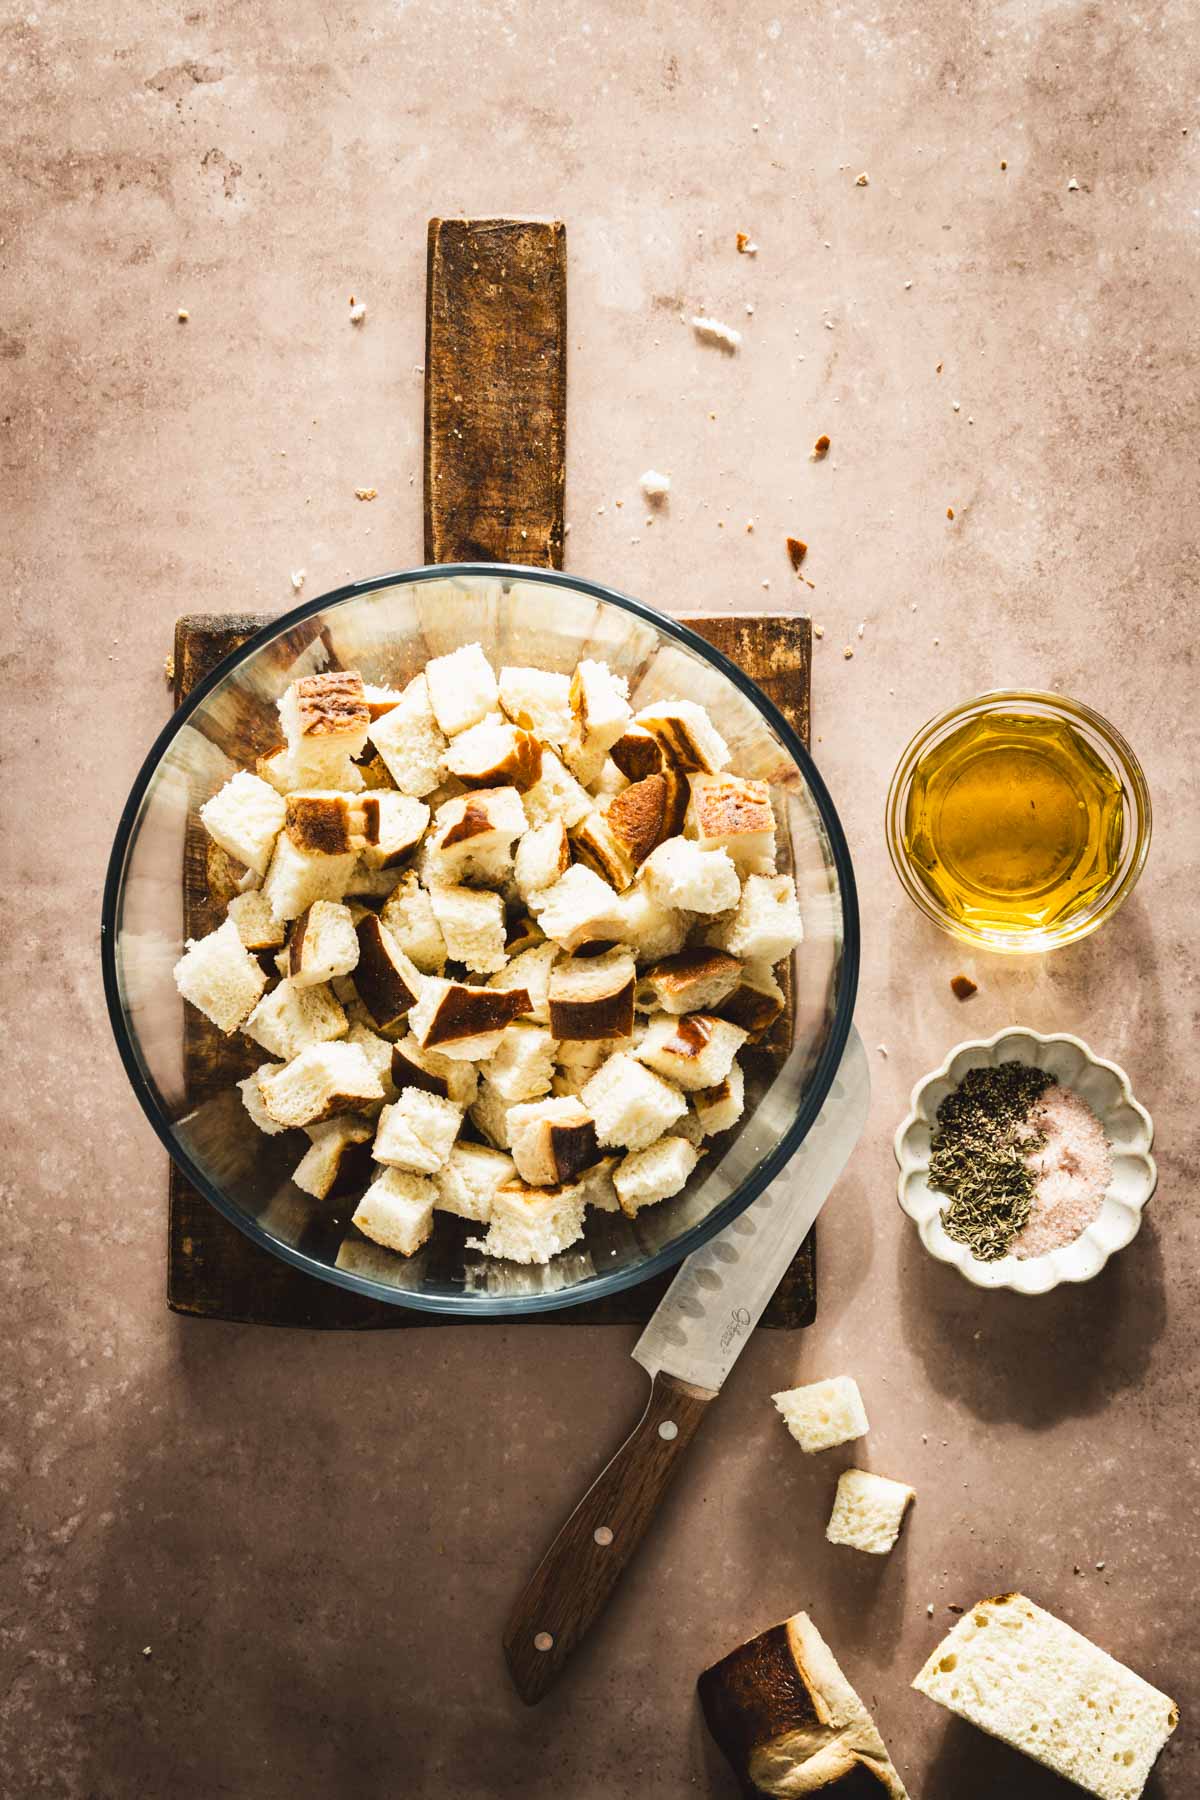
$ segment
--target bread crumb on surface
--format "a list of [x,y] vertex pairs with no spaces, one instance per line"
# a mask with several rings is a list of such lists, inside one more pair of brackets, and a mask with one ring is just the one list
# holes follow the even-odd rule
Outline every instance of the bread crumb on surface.
[[824,638],[824,627],[819,624],[814,624],[812,628],[813,636],[818,639]]
[[361,501],[372,501],[377,497],[378,491],[376,487],[359,487],[354,490],[356,498]]
[[175,660],[173,654],[169,654],[165,659],[164,664],[164,673],[165,679],[169,682],[173,682],[175,678]]
[[855,185],[859,187],[865,187],[869,185],[869,175],[864,171],[857,177]]
[[303,586],[306,578],[306,571],[303,569],[291,571],[290,578],[292,587],[295,592],[299,592]]
[[691,321],[693,329],[700,338],[713,342],[731,352],[736,350],[742,341],[741,333],[723,322],[705,315],[694,315]]
[[953,520],[955,516],[953,507],[947,507],[946,512],[946,516],[948,520]]
[[790,562],[793,569],[798,571],[806,555],[808,546],[806,542],[789,535],[786,539],[786,546]]
[[736,245],[738,253],[750,256],[756,255],[758,251],[758,245],[750,239],[746,233],[739,231],[736,235]]
[[367,309],[364,303],[355,303],[352,296],[349,316],[351,323],[356,325],[362,323],[366,316]]
[[177,311],[177,322],[187,322],[190,317],[189,310],[181,307]]
[[809,460],[818,461],[823,460],[827,455],[831,446],[831,438],[826,434],[821,434],[815,441]]
[[1079,191],[1079,185],[1080,185],[1076,179],[1072,177],[1067,184],[1068,191]]
[[849,660],[853,659],[854,653],[853,649],[849,646],[843,648],[843,657],[845,660]]
[[951,978],[950,986],[956,998],[962,1001],[968,999],[978,991],[978,985],[968,976],[960,973]]
[[639,480],[641,491],[648,501],[654,502],[661,501],[669,492],[671,485],[671,477],[651,467],[643,472]]

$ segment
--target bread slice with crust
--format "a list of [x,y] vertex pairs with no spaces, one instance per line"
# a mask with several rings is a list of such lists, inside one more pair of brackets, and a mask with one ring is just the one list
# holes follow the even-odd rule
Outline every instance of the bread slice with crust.
[[632,1036],[636,971],[633,955],[621,949],[594,956],[576,956],[560,959],[550,970],[548,988],[548,1019],[551,1035],[556,1039],[591,1040],[625,1038]]
[[658,1009],[676,1015],[694,1011],[716,1010],[735,990],[742,975],[742,964],[727,953],[703,945],[684,950],[671,957],[661,959],[647,969],[638,984],[638,1005],[646,1010]]
[[399,947],[379,917],[368,913],[356,927],[359,957],[355,970],[355,987],[376,1025],[383,1031],[394,1030],[401,1023],[420,997],[426,979]]
[[427,977],[421,995],[408,1016],[409,1027],[422,1049],[433,1049],[454,1060],[485,1061],[498,1049],[504,1030],[529,1010],[529,994],[523,989],[504,990]]
[[544,1099],[513,1105],[507,1114],[507,1133],[518,1173],[524,1181],[536,1186],[554,1186],[571,1183],[600,1158],[594,1122],[583,1103],[574,1097]]
[[742,873],[774,874],[775,868],[775,820],[768,783],[724,773],[714,774],[699,772],[688,775],[690,794],[684,830],[705,849],[724,849]]

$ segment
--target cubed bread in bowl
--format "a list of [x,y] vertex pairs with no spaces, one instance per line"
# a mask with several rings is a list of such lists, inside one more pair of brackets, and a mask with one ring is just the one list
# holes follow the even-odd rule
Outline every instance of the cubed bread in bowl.
[[403,1168],[426,1174],[435,1174],[447,1161],[461,1125],[464,1111],[447,1098],[413,1087],[400,1089],[397,1100],[380,1113],[373,1149],[374,1160],[383,1165]]
[[696,1165],[700,1152],[682,1136],[668,1134],[646,1147],[629,1153],[619,1162],[612,1178],[622,1212],[631,1219],[641,1210],[681,1191]]
[[571,852],[566,829],[561,818],[554,818],[525,832],[517,843],[514,862],[514,880],[518,895],[527,902],[531,895],[551,887],[571,866]]
[[499,679],[499,703],[505,714],[516,724],[534,733],[543,744],[561,750],[570,734],[573,718],[570,700],[570,676],[529,667],[506,666],[501,669]]
[[235,921],[243,947],[253,952],[274,950],[282,947],[287,934],[284,922],[277,919],[262,889],[252,889],[234,896],[227,907],[227,916]]
[[730,1129],[742,1117],[745,1105],[744,1072],[736,1058],[722,1081],[691,1093],[691,1102],[703,1136],[713,1136]]
[[548,988],[548,1021],[554,1039],[605,1040],[632,1036],[636,971],[634,958],[628,951],[616,950],[594,956],[573,956],[561,958],[550,970]]
[[645,1037],[633,1053],[641,1063],[685,1091],[709,1089],[724,1081],[733,1065],[736,1054],[747,1039],[744,1030],[710,1014],[692,1013],[683,1015],[656,1014],[651,1016]]
[[274,851],[261,891],[277,919],[285,922],[295,919],[316,900],[342,901],[348,891],[359,860],[357,850],[351,849],[343,853],[314,852],[298,848],[285,827],[276,840]]
[[528,997],[527,1016],[538,1024],[549,1023],[549,986],[552,967],[562,954],[557,944],[547,940],[512,955],[504,968],[489,977],[487,986],[502,989],[523,989]]
[[641,708],[635,716],[635,723],[657,741],[667,761],[685,773],[692,771],[719,772],[730,762],[730,751],[703,707],[685,699],[666,699]]
[[308,785],[338,787],[347,762],[360,754],[366,743],[371,717],[361,676],[353,671],[332,670],[316,675],[302,677],[292,683],[277,703],[293,771]]
[[525,1264],[544,1264],[582,1237],[584,1202],[579,1188],[570,1186],[549,1188],[528,1186],[518,1178],[511,1178],[494,1190],[488,1232],[482,1241],[468,1240],[486,1255]]
[[348,1034],[349,1024],[345,1011],[327,986],[300,987],[286,977],[260,999],[242,1027],[243,1032],[271,1055],[290,1061],[307,1047],[343,1038]]
[[305,1127],[311,1145],[292,1174],[292,1181],[303,1191],[322,1200],[360,1192],[370,1178],[372,1158],[370,1148],[374,1128],[370,1121],[352,1114],[346,1114]]
[[495,1054],[505,1029],[529,1010],[529,994],[523,989],[504,990],[426,977],[420,998],[407,1017],[410,1028],[422,1049],[434,1050],[454,1060],[484,1061]]
[[745,880],[732,917],[717,929],[713,936],[720,946],[744,961],[773,965],[789,954],[803,939],[803,926],[793,879],[785,875],[765,876],[752,874]]
[[424,798],[433,792],[444,779],[447,740],[437,722],[431,702],[425,674],[421,673],[405,687],[397,704],[372,722],[370,729],[371,741],[400,791],[416,798]]
[[683,948],[694,919],[694,914],[666,904],[651,892],[648,886],[639,882],[618,897],[606,923],[612,940],[632,949],[639,961],[654,961],[673,954]]
[[487,1063],[487,1078],[493,1089],[512,1105],[549,1093],[554,1069],[553,1057],[556,1046],[548,1028],[527,1020],[518,1020],[505,1028],[499,1044]]
[[383,1088],[360,1045],[333,1041],[307,1046],[283,1068],[260,1079],[259,1090],[266,1111],[278,1124],[291,1128],[311,1125],[382,1099]]
[[396,1089],[413,1088],[448,1099],[462,1110],[471,1105],[477,1096],[479,1077],[475,1064],[470,1061],[446,1057],[433,1050],[424,1049],[410,1032],[388,1046],[390,1054],[389,1072]]
[[748,963],[743,965],[737,984],[727,998],[710,1009],[746,1030],[751,1041],[761,1038],[781,1015],[785,1005],[785,995],[769,963]]
[[619,1051],[611,1055],[583,1087],[580,1096],[595,1122],[598,1142],[604,1147],[619,1147],[629,1150],[645,1148],[663,1135],[688,1109],[683,1092],[627,1052]]
[[350,973],[359,961],[359,943],[349,907],[340,902],[314,901],[294,923],[288,942],[288,975],[294,984],[301,987],[319,985]]
[[614,923],[618,897],[612,888],[590,869],[574,863],[553,886],[530,897],[529,905],[546,935],[563,949],[570,950],[596,940],[615,937]]
[[286,810],[284,799],[270,783],[247,771],[238,771],[200,809],[200,818],[212,839],[230,855],[260,875],[265,875],[276,838],[283,826]]
[[425,668],[430,700],[438,726],[448,739],[477,724],[498,705],[499,691],[495,673],[479,643],[471,643],[460,647],[449,654],[431,659]]
[[528,789],[523,797],[526,816],[531,827],[559,818],[571,830],[593,809],[593,801],[586,789],[569,771],[553,750],[545,749],[543,756],[541,774],[538,781]]
[[398,1168],[388,1167],[381,1172],[364,1193],[352,1217],[353,1226],[372,1241],[405,1256],[414,1255],[431,1236],[437,1188],[429,1177]]
[[235,919],[228,918],[216,930],[201,939],[188,941],[183,955],[174,966],[173,975],[178,992],[227,1035],[238,1029],[253,1013],[267,985],[267,978],[256,959],[244,946]]
[[492,1148],[459,1139],[453,1146],[446,1162],[437,1172],[435,1208],[477,1223],[487,1223],[490,1218],[494,1197],[498,1188],[513,1178],[516,1172],[513,1157]]
[[678,835],[663,842],[651,853],[643,866],[642,877],[653,896],[665,905],[695,913],[712,914],[726,912],[738,904],[741,893],[741,884],[735,867],[724,849],[706,850],[690,839]]
[[258,1130],[269,1136],[277,1135],[288,1128],[274,1120],[264,1105],[259,1085],[261,1080],[277,1073],[284,1068],[286,1064],[275,1062],[267,1062],[260,1065],[249,1075],[236,1083],[246,1111]]
[[690,798],[685,823],[686,832],[705,850],[724,849],[741,873],[773,874],[775,870],[775,819],[767,783],[726,773],[714,774],[698,772],[689,775]]
[[[345,1041],[359,1045],[381,1084],[384,1100],[389,1101],[396,1099],[397,1087],[392,1078],[394,1045],[375,1031],[360,1017],[354,1017]],[[355,1008],[361,1010],[361,1003],[355,1002]]]
[[639,724],[629,724],[622,736],[611,747],[610,756],[613,763],[629,782],[637,782],[662,771],[669,766],[663,749],[657,738]]
[[632,715],[628,700],[628,682],[624,677],[614,674],[605,663],[585,658],[576,667],[570,685],[572,724],[564,752],[567,763],[579,781],[588,787],[599,777],[610,748],[621,736]]
[[420,997],[425,978],[400,948],[378,916],[368,913],[356,927],[359,955],[354,975],[356,989],[377,1027],[385,1032],[397,1028]]
[[487,719],[465,730],[450,743],[446,758],[446,768],[469,788],[512,786],[523,793],[541,778],[543,746],[533,733],[510,722]]
[[485,885],[499,885],[511,870],[511,848],[514,841],[526,832],[527,822],[522,800],[514,786],[489,789],[474,789],[440,803],[426,845],[425,867],[431,880],[451,885],[470,882]]
[[507,1131],[517,1171],[523,1180],[535,1186],[554,1186],[571,1183],[600,1158],[594,1123],[584,1104],[573,1096],[516,1104],[510,1108],[507,1117]]
[[445,943],[448,958],[479,974],[488,974],[502,970],[507,962],[504,909],[500,895],[492,891],[464,886],[433,886],[429,895],[434,915]]
[[676,1015],[694,1011],[716,1010],[736,989],[742,974],[742,964],[727,953],[704,945],[681,950],[673,956],[661,959],[648,968],[638,984],[638,1005],[648,1010],[658,1009]]
[[355,807],[362,804],[345,792],[309,787],[291,792],[286,796],[284,830],[295,848],[311,856],[340,856],[359,849],[355,839]]
[[407,955],[418,970],[426,974],[442,974],[447,958],[447,949],[441,929],[437,922],[429,893],[423,888],[416,873],[410,870],[403,875],[386,900],[379,914],[380,922],[388,930],[399,949]]
[[423,801],[391,788],[365,794],[357,804],[362,827],[363,859],[369,868],[380,870],[397,869],[413,854],[429,823],[430,809]]

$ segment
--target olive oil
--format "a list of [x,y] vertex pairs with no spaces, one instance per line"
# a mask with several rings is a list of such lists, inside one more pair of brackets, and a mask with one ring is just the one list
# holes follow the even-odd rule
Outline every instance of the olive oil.
[[1125,825],[1121,782],[1080,733],[1063,720],[1013,710],[977,716],[929,749],[916,764],[908,794],[903,833],[911,868],[950,919],[978,931],[1051,933],[1096,899],[1108,885],[1119,865]]

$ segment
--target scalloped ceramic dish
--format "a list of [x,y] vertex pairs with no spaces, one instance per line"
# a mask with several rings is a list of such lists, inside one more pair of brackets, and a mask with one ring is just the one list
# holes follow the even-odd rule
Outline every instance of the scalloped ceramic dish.
[[[1154,1191],[1158,1175],[1152,1154],[1153,1124],[1150,1115],[1134,1098],[1128,1077],[1119,1066],[1096,1056],[1082,1040],[1067,1034],[1044,1035],[1015,1025],[986,1040],[967,1041],[951,1051],[942,1065],[914,1086],[911,1111],[896,1132],[895,1152],[899,1166],[898,1194],[901,1208],[914,1223],[929,1254],[957,1268],[967,1280],[980,1287],[1041,1295],[1063,1282],[1086,1282],[1101,1272],[1110,1256],[1130,1243],[1139,1231],[1143,1210]],[[974,1258],[966,1247],[947,1236],[940,1221],[945,1197],[929,1189],[928,1174],[932,1129],[939,1104],[971,1068],[1015,1061],[1040,1067],[1084,1098],[1098,1116],[1113,1147],[1113,1173],[1098,1216],[1076,1240],[1024,1262],[1011,1255],[989,1264]]]

